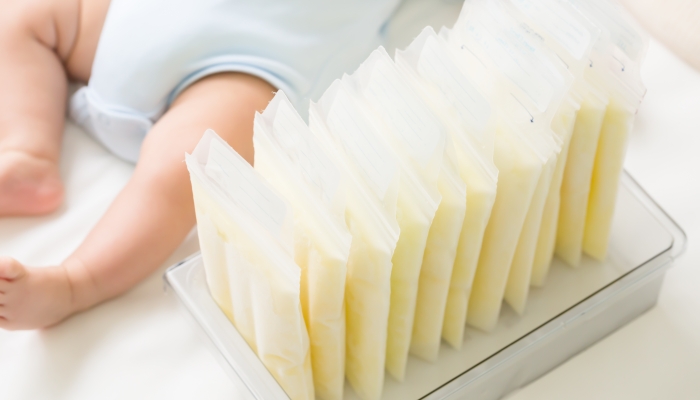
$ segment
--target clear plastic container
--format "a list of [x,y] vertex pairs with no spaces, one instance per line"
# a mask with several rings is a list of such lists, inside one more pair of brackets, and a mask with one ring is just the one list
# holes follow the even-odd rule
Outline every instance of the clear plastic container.
[[[617,329],[655,305],[666,270],[683,251],[687,242],[684,232],[644,191],[628,174],[624,173],[621,180],[611,237],[610,249],[606,262],[597,262],[585,256],[579,268],[570,268],[555,258],[545,286],[532,289],[524,316],[519,316],[508,307],[503,307],[497,328],[489,334],[468,328],[465,333],[464,346],[458,351],[442,343],[437,363],[429,363],[410,356],[403,384],[387,377],[382,399],[497,399],[537,378]],[[285,394],[215,303],[208,292],[199,253],[169,268],[165,274],[166,282],[206,335],[213,351],[238,388],[242,399],[287,399]],[[344,399],[358,399],[347,383]]]

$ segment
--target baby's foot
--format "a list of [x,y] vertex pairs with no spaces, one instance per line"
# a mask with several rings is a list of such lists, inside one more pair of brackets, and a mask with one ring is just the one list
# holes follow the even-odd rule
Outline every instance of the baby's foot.
[[72,289],[65,267],[30,268],[24,266],[12,258],[6,257],[0,257],[0,328],[13,330],[18,329],[31,329],[48,327],[61,321],[73,312]]
[[63,197],[63,186],[61,181],[57,162],[47,159],[38,157],[23,151],[15,150],[0,151],[0,217],[5,216],[37,215],[52,212],[61,204]]

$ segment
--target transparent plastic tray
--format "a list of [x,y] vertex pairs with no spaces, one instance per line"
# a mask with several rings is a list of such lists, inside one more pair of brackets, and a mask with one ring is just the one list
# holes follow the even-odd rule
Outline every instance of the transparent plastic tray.
[[[574,269],[555,259],[544,287],[531,289],[525,314],[519,317],[507,305],[503,306],[498,325],[494,332],[488,334],[467,328],[462,349],[458,351],[443,343],[437,363],[428,363],[410,356],[404,383],[399,383],[387,375],[382,399],[497,399],[535,379],[638,316],[656,303],[664,274],[675,258],[684,250],[686,239],[682,230],[643,190],[628,174],[624,173],[621,180],[608,257],[603,263],[584,257],[581,267]],[[219,360],[239,389],[241,399],[287,399],[286,395],[214,302],[207,290],[200,254],[195,255],[169,268],[165,274],[166,282],[203,331]],[[344,399],[358,399],[347,383]]]

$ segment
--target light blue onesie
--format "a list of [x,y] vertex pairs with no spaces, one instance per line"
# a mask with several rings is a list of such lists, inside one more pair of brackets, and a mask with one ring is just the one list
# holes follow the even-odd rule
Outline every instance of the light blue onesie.
[[381,41],[383,28],[400,0],[112,0],[98,46],[89,83],[74,94],[70,101],[70,115],[99,141],[119,157],[132,162],[137,162],[143,138],[177,95],[190,84],[207,75],[228,71],[244,72],[260,77],[287,94],[300,112],[305,115],[309,100],[319,97],[335,78],[340,78],[343,72],[351,73]]

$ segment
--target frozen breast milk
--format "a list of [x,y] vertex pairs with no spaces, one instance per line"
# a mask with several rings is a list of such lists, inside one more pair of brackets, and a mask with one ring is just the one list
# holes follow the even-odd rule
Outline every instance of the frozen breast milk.
[[[545,160],[544,165],[528,209],[513,258],[504,295],[506,302],[520,315],[524,312],[525,306],[529,291],[531,275],[544,211],[549,193],[552,189],[552,182],[561,154],[562,144],[558,137],[554,135],[552,129],[541,127],[530,135],[541,135],[546,140],[552,139],[550,145],[549,155],[542,153]],[[553,189],[558,190],[558,186]]]
[[442,198],[429,230],[419,278],[410,348],[410,353],[429,361],[437,360],[446,301],[459,240],[466,210],[466,186],[459,174],[455,151],[450,143],[444,159],[445,164],[438,179],[438,188]]
[[[590,21],[577,18],[571,5],[555,0],[496,0],[521,25],[523,36],[530,42],[541,43],[559,59],[563,61],[574,80],[572,88],[567,99],[563,102],[553,120],[552,127],[562,145],[545,203],[541,220],[531,272],[532,284],[542,285],[553,256],[560,202],[561,184],[570,146],[576,112],[580,107],[581,99],[590,89],[584,75],[589,66],[591,50],[600,32]],[[510,304],[518,308],[515,298],[526,294],[527,288],[523,284],[518,288],[512,287],[509,281]],[[514,268],[512,273],[517,274],[522,269]]]
[[[597,241],[597,251],[592,244],[590,254],[596,258],[604,258],[607,247],[608,233],[611,221],[619,173],[615,166],[623,164],[625,128],[610,137],[603,139],[602,131],[609,133],[613,130],[603,129],[607,107],[616,108],[614,98],[624,98],[623,104],[629,114],[633,114],[645,91],[639,77],[639,66],[646,50],[645,35],[637,28],[632,20],[624,16],[622,10],[612,2],[597,1],[566,0],[578,11],[579,19],[591,21],[601,30],[600,36],[594,45],[586,78],[595,84],[605,102],[604,107],[596,107],[594,121],[600,125],[596,143],[586,143],[586,155],[584,165],[570,173],[568,164],[562,188],[562,213],[564,209],[564,197],[568,197],[567,211],[565,215],[560,216],[559,228],[565,227],[566,232],[558,232],[557,237],[556,253],[563,259],[574,266],[580,261],[587,226],[590,220],[592,225],[590,240]],[[601,180],[593,183],[594,164],[599,162],[599,153],[602,164],[607,164],[612,168],[599,176]],[[572,187],[574,184],[583,185],[582,178],[587,178],[584,191],[575,192]],[[598,206],[590,206],[591,194],[595,189]],[[570,157],[574,152],[574,137],[571,144]],[[594,216],[588,217],[589,210],[596,210]],[[606,150],[608,143],[615,149]],[[606,162],[601,159],[611,157]],[[574,181],[567,184],[568,178]],[[590,152],[592,146],[596,147]]]
[[[201,205],[201,201],[195,201],[195,210],[196,214],[199,243],[205,270],[205,275],[208,287],[213,298],[217,304],[233,323],[233,318],[231,308],[231,298],[228,273],[226,266],[225,249],[224,242],[220,241],[218,230],[207,210]],[[196,192],[201,193],[201,189]]]
[[[555,57],[541,52],[536,44],[528,43],[516,24],[510,23],[508,16],[491,3],[466,3],[451,37],[457,48],[469,50],[461,52],[464,59],[469,52],[479,61],[471,63],[470,71],[478,71],[478,63],[488,65],[489,71],[480,74],[480,81],[487,81],[488,75],[499,76],[492,84],[493,103],[499,103],[499,110],[513,125],[503,123],[497,137],[495,159],[499,172],[498,192],[483,243],[468,309],[467,322],[485,331],[495,328],[504,294],[507,299],[518,298],[517,307],[522,307],[527,291],[542,212],[561,144],[550,128],[553,115],[564,98],[573,79]],[[523,166],[506,165],[505,154],[512,145],[504,146],[503,134],[508,133],[530,147],[530,157],[522,157]],[[508,192],[506,186],[514,183],[513,173],[523,173],[535,182],[523,180],[522,193]]]
[[587,207],[594,161],[603,120],[608,101],[607,96],[603,94],[591,91],[584,98],[577,115],[572,136],[561,188],[561,201],[556,240],[556,254],[567,263],[572,266],[578,266],[581,256]]
[[392,261],[391,300],[387,341],[386,367],[390,374],[399,381],[403,380],[411,338],[420,271],[429,230],[441,198],[438,187],[438,177],[443,166],[445,139],[445,129],[423,101],[411,88],[384,49],[380,47],[372,53],[353,75],[343,77],[367,103],[371,109],[370,113],[377,124],[383,127],[379,131],[397,154],[401,167],[401,175],[396,216],[401,231]]
[[545,203],[533,261],[530,284],[534,286],[539,286],[543,285],[553,258],[561,198],[561,187],[567,160],[577,112],[581,104],[572,105],[568,110],[564,109],[556,116],[553,125],[553,130],[559,133],[562,141],[562,148],[560,152]]
[[619,178],[622,170],[626,139],[638,107],[647,90],[641,80],[640,70],[648,45],[648,37],[632,18],[617,4],[598,0],[583,2],[579,0],[569,0],[589,19],[601,27],[604,32],[597,54],[596,64],[605,66],[604,77],[605,89],[611,98],[603,121],[595,160],[588,205],[583,242],[583,251],[592,257],[601,260],[606,256]]
[[445,308],[441,336],[451,345],[457,349],[461,348],[467,316],[467,309],[485,230],[489,219],[496,195],[496,176],[495,166],[491,168],[483,164],[478,156],[468,154],[460,158],[460,169],[467,183],[467,207],[450,282]]
[[[566,19],[557,3],[546,0],[535,2],[520,0],[513,2],[520,5],[530,14],[547,22],[548,31],[540,29],[508,2],[495,0],[496,5],[489,10],[489,14],[500,22],[501,32],[494,33],[502,47],[518,57],[518,64],[531,75],[539,74],[549,86],[553,94],[549,103],[537,101],[536,92],[524,91],[529,99],[530,126],[534,128],[532,132],[554,141],[553,154],[549,158],[538,183],[518,243],[511,267],[504,297],[507,303],[520,315],[524,312],[543,219],[557,219],[561,177],[559,171],[563,171],[570,139],[573,116],[576,109],[580,107],[581,85],[574,85],[576,77],[581,78],[586,67],[584,59],[590,50],[590,33],[586,28]],[[521,78],[505,69],[505,73],[517,86]],[[527,58],[531,61],[529,65],[519,61]],[[498,27],[497,23],[488,23],[491,28]],[[522,102],[522,106],[528,108],[527,103]]]
[[619,101],[612,100],[607,108],[603,121],[592,176],[583,242],[583,249],[586,254],[598,260],[602,260],[606,257],[619,181],[623,166],[626,141],[634,119],[634,111],[622,105]]
[[[562,143],[549,126],[551,121],[543,115],[537,115],[532,111],[535,121],[539,118],[544,119],[544,123],[539,126],[535,123],[521,127],[532,142],[536,137],[541,141],[538,152],[544,163],[526,214],[511,264],[503,298],[517,313],[523,314],[529,291],[531,274],[545,205],[562,148]],[[525,105],[525,100],[519,102]],[[533,128],[531,131],[524,128]]]
[[518,241],[509,273],[504,295],[505,300],[518,314],[522,315],[524,311],[529,289],[533,262],[545,204],[557,163],[556,157],[551,157],[544,166],[533,195]]
[[496,325],[510,268],[521,231],[533,196],[543,168],[543,161],[523,138],[509,128],[501,127],[497,133],[495,143],[494,160],[499,172],[497,192],[495,202],[485,232],[476,272],[468,305],[467,322],[471,325],[485,331],[491,331]]
[[223,244],[230,284],[233,323],[273,376],[291,399],[314,399],[314,391],[308,337],[300,302],[300,270],[291,257],[290,233],[288,219],[288,207],[253,170],[251,166],[212,131],[207,131],[192,155],[186,155],[187,165],[191,175],[194,197],[198,208],[204,211],[218,231],[218,239],[209,234],[206,239],[221,240]]
[[[433,362],[437,357],[444,324],[448,326],[449,336],[457,348],[461,343],[466,317],[466,306],[482,237],[495,195],[496,172],[492,162],[493,141],[492,130],[487,131],[490,120],[490,105],[473,86],[455,63],[446,47],[431,28],[427,26],[405,51],[398,51],[395,58],[398,66],[408,74],[412,74],[416,88],[448,129],[450,142],[446,149],[446,162],[455,157],[457,173],[468,189],[460,207],[454,189],[452,194],[440,186],[442,199],[428,237],[420,278],[410,353]],[[448,215],[452,227],[441,222],[442,215]],[[491,200],[482,208],[485,191]],[[445,211],[452,202],[449,213]],[[466,218],[458,220],[462,214]],[[438,237],[438,229],[443,233]],[[445,320],[445,313],[450,320]]]
[[346,307],[346,378],[359,397],[367,400],[380,399],[383,387],[389,311],[390,307],[392,260],[399,234],[399,228],[396,220],[397,200],[400,175],[396,157],[381,137],[376,126],[364,115],[341,81],[336,80],[316,104],[310,104],[310,127],[329,155],[349,173],[350,182],[348,186],[346,220],[353,237],[349,256],[345,295]]
[[[452,105],[461,123],[463,133],[455,135],[450,131],[457,154],[460,175],[467,185],[467,206],[460,236],[446,301],[442,329],[442,337],[455,348],[461,348],[467,316],[468,303],[485,231],[495,199],[498,171],[493,162],[493,153],[495,133],[495,115],[489,102],[475,87],[472,80],[476,74],[465,73],[470,69],[461,63],[460,56],[474,57],[466,48],[459,47],[459,51],[464,53],[451,56],[452,52],[442,38],[435,39],[434,31],[427,27],[402,56],[415,67],[424,78],[434,84]],[[478,66],[482,66],[481,61],[474,58],[473,63]],[[447,37],[447,31],[441,32]],[[417,54],[422,45],[421,54]]]
[[289,202],[294,214],[294,259],[301,268],[301,301],[310,341],[312,367],[316,396],[325,400],[342,399],[345,376],[345,301],[346,270],[351,241],[351,237],[345,222],[344,186],[341,172],[315,141],[308,128],[282,91],[278,91],[263,113],[256,115],[254,126],[255,169]]

